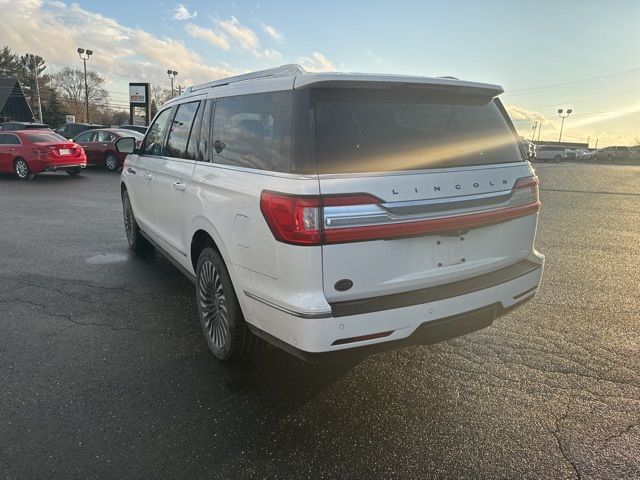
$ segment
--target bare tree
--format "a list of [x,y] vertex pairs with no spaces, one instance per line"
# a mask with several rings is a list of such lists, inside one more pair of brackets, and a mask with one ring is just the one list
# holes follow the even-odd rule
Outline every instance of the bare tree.
[[[54,75],[54,81],[56,86],[62,93],[63,99],[69,111],[79,118],[86,119],[86,114],[84,110],[85,94],[84,75],[82,70],[65,67]],[[95,71],[87,71],[87,86],[89,105],[94,107],[108,107],[109,95],[104,86],[106,80]]]

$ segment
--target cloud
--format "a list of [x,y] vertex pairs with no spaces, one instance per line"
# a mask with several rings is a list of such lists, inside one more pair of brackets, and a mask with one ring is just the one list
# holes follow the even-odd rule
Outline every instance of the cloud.
[[298,57],[297,61],[300,63],[302,67],[311,72],[322,72],[335,71],[336,69],[332,62],[327,59],[324,55],[319,52],[314,52],[311,57]]
[[271,25],[267,25],[263,23],[262,27],[265,33],[274,40],[275,40],[280,43],[284,43],[284,37],[283,33],[277,30],[272,26]]
[[241,24],[237,18],[232,16],[229,20],[214,20],[219,29],[218,31],[211,29],[201,27],[194,24],[187,24],[185,28],[188,34],[195,38],[203,40],[222,49],[227,50],[231,48],[231,43],[241,48],[250,52],[257,58],[264,58],[270,60],[275,60],[279,59],[283,56],[279,51],[269,48],[261,50],[260,41],[256,33],[251,29]]
[[278,51],[274,49],[265,49],[264,51],[260,52],[258,52],[258,56],[260,56],[270,60],[277,60],[281,58],[282,54]]
[[213,30],[201,27],[194,24],[187,24],[185,28],[189,35],[193,37],[198,39],[203,40],[224,50],[228,50],[230,47],[227,37],[225,35],[217,33]]
[[173,11],[173,19],[178,20],[189,20],[197,17],[197,11],[190,12],[186,6],[182,4],[178,4]]
[[547,121],[546,117],[542,114],[538,112],[532,111],[514,105],[510,105],[506,107],[506,109],[513,121],[514,120],[529,120],[533,122],[537,121],[543,123]]
[[[88,48],[94,51],[87,68],[94,69],[106,77],[108,82],[148,81],[158,86],[167,84],[166,71],[169,67],[179,72],[178,81],[183,85],[199,83],[240,73],[240,70],[225,66],[208,66],[206,61],[197,53],[190,49],[180,40],[157,36],[145,30],[123,26],[116,20],[84,9],[76,4],[65,5],[61,2],[52,3],[35,0],[22,1],[19,8],[13,8],[11,0],[0,0],[0,8],[3,12],[3,20],[0,26],[0,36],[2,43],[8,45],[18,53],[32,52],[41,56],[47,61],[52,70],[64,65],[81,66],[76,51],[78,47]],[[66,32],[59,35],[52,41],[51,32]],[[75,25],[69,30],[68,25]]]
[[382,64],[383,62],[383,60],[379,57],[374,54],[371,50],[369,50],[365,52],[367,56],[373,60],[377,63]]
[[238,42],[241,47],[247,50],[254,51],[259,47],[259,40],[255,32],[251,29],[240,24],[236,17],[232,16],[229,20],[215,20],[215,22],[227,36]]

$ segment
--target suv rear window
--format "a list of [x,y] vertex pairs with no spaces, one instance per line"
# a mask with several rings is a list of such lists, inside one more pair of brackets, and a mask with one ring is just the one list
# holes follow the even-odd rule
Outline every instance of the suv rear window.
[[359,90],[344,88],[329,88],[315,90],[317,160],[319,173],[378,172],[478,165],[524,161],[516,137],[496,103],[490,99],[464,95],[453,95],[406,88],[380,90],[374,89]]

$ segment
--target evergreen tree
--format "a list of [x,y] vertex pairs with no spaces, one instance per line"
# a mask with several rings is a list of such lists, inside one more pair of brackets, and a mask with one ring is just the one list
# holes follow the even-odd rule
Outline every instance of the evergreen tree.
[[55,128],[65,123],[65,112],[64,107],[59,97],[58,93],[54,88],[50,92],[48,101],[43,106],[43,122]]
[[7,77],[18,77],[20,69],[18,55],[12,52],[11,48],[7,46],[3,46],[0,50],[0,76]]

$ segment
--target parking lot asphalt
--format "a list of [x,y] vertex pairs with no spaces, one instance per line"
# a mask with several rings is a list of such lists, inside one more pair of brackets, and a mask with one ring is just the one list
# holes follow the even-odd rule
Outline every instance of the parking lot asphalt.
[[640,207],[640,167],[562,164],[536,166],[541,179],[543,206],[536,245],[548,257],[542,286],[535,299],[482,331],[437,345],[414,347],[347,364],[321,366],[306,364],[274,349],[257,358],[230,366],[219,364],[208,351],[197,323],[193,285],[160,255],[133,256],[128,252],[122,224],[117,175],[91,169],[75,179],[63,173],[37,176],[31,183],[0,176],[0,479],[71,478],[333,478],[348,479],[503,478],[640,478]]

